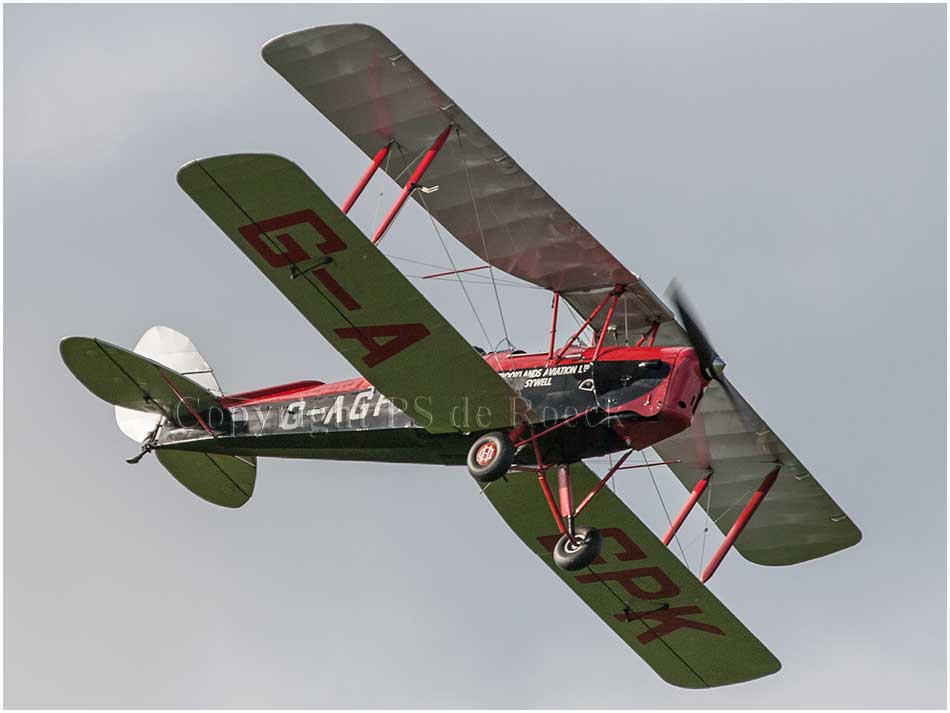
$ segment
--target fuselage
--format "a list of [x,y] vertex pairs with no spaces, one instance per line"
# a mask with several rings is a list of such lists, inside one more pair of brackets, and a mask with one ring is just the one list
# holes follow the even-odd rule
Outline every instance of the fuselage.
[[[463,464],[474,436],[489,430],[480,425],[477,396],[461,399],[452,416],[457,433],[432,434],[411,419],[362,377],[333,383],[303,381],[222,397],[221,408],[205,415],[216,436],[211,437],[185,414],[161,431],[156,446],[241,455],[370,461]],[[575,349],[556,361],[545,354],[503,352],[484,355],[485,360],[529,404],[537,420],[533,425],[535,433],[582,413],[580,417],[538,440],[546,462],[571,462],[632,447],[639,450],[688,428],[707,382],[702,377],[694,350],[682,347],[603,347],[595,362],[593,348]],[[516,462],[534,462],[534,451],[528,447],[516,456]]]

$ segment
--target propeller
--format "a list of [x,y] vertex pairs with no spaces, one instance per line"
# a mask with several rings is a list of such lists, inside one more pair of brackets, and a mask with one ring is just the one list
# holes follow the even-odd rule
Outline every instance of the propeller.
[[746,425],[750,426],[753,420],[745,403],[724,375],[726,364],[715,349],[699,322],[691,305],[675,280],[669,286],[669,293],[677,313],[685,329],[689,342],[697,354],[702,375],[709,380],[717,382],[723,389],[738,414]]

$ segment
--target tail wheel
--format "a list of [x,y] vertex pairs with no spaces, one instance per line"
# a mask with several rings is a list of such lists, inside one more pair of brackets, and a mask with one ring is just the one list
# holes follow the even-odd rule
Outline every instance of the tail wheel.
[[602,538],[600,533],[597,529],[590,527],[577,527],[575,531],[573,540],[568,534],[563,535],[557,543],[553,553],[554,562],[560,569],[568,571],[576,571],[588,567],[600,554],[602,547]]
[[470,473],[479,482],[488,483],[498,479],[507,473],[512,463],[514,452],[514,446],[506,433],[498,431],[483,435],[474,442],[469,451],[467,461],[467,466]]

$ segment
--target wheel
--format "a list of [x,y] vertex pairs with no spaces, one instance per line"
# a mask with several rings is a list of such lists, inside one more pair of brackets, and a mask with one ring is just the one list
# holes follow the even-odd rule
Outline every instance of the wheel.
[[488,483],[498,479],[507,473],[511,465],[514,454],[514,447],[506,433],[499,431],[489,433],[480,437],[474,442],[469,451],[467,461],[467,466],[470,473],[479,482]]
[[567,534],[563,535],[557,543],[553,553],[555,564],[560,568],[567,571],[575,571],[583,569],[590,565],[600,554],[602,546],[602,537],[597,529],[590,527],[577,527],[575,531],[575,537],[573,541]]

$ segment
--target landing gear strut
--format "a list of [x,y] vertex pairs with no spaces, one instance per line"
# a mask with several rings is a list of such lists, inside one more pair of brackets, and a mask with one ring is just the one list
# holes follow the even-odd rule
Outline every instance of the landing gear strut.
[[[538,439],[588,414],[584,411],[537,434],[531,435],[532,428],[527,424],[522,424],[509,434],[501,431],[492,432],[482,436],[473,443],[468,453],[467,466],[470,473],[477,481],[487,484],[504,476],[510,469],[535,473],[557,528],[561,536],[553,552],[554,563],[564,571],[576,571],[589,567],[598,557],[602,547],[602,536],[596,528],[575,526],[576,518],[622,466],[632,453],[632,449],[623,455],[585,497],[575,506],[571,484],[570,464],[557,465],[557,499],[547,480],[547,472],[553,466],[544,462]],[[515,451],[529,444],[533,446],[537,467],[520,465],[512,466]]]

